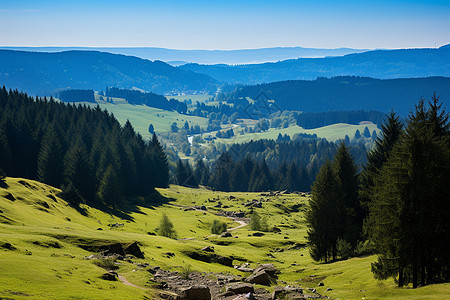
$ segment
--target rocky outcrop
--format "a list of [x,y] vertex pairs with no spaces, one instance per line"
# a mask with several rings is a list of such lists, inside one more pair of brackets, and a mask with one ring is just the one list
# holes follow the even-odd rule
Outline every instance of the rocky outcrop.
[[118,279],[118,274],[115,272],[109,271],[111,272],[104,273],[101,277],[102,279],[110,281],[117,281]]
[[226,292],[230,292],[236,294],[241,294],[254,293],[254,289],[252,284],[248,283],[236,282],[238,283],[231,283],[227,285],[226,284],[225,290]]
[[178,299],[187,300],[209,300],[211,299],[211,295],[210,290],[207,286],[188,286],[190,287],[182,288],[178,291],[180,296]]
[[245,279],[245,281],[254,284],[258,284],[263,285],[270,286],[271,282],[271,280],[268,274],[265,270],[260,270],[258,271],[253,273],[252,275]]

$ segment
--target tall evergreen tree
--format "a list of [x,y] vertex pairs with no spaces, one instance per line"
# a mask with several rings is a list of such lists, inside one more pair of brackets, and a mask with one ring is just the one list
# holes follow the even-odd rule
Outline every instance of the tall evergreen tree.
[[59,187],[62,182],[62,177],[64,169],[64,165],[63,158],[64,158],[62,146],[57,134],[53,126],[48,130],[43,139],[41,143],[41,149],[38,156],[37,173],[39,181],[43,182],[55,187]]
[[330,259],[335,260],[337,255],[336,243],[339,236],[338,225],[340,221],[336,213],[338,206],[337,195],[339,195],[339,184],[333,170],[330,162],[326,162],[320,169],[312,188],[312,193],[308,209],[306,213],[307,227],[308,225],[307,235],[307,239],[311,255],[314,260],[318,261],[322,260],[326,262]]
[[379,252],[378,261],[372,264],[372,270],[376,278],[396,277],[399,287],[411,283],[415,287],[432,283],[450,280],[450,245],[449,247],[450,226],[448,221],[450,217],[450,188],[448,182],[450,175],[450,153],[448,142],[448,115],[435,100],[426,108],[422,99],[409,116],[404,134],[392,151],[375,180],[370,209],[370,237]]
[[100,182],[98,191],[97,195],[102,202],[108,205],[116,206],[122,202],[122,196],[121,185],[117,175],[112,165],[109,165],[106,170]]
[[154,133],[152,137],[151,145],[154,150],[155,170],[157,170],[158,176],[156,176],[155,185],[157,187],[164,188],[168,186],[169,180],[169,165],[168,160],[163,147]]
[[200,159],[196,161],[194,175],[198,182],[198,184],[204,185],[208,185],[210,177],[210,173],[208,167],[207,167],[202,159]]
[[[392,111],[386,117],[382,125],[381,124],[382,130],[381,137],[376,139],[374,149],[367,154],[367,162],[363,169],[360,178],[360,192],[361,203],[363,210],[364,217],[367,217],[369,208],[370,197],[374,184],[374,179],[379,173],[381,168],[388,158],[394,146],[398,141],[402,133],[403,126],[398,115]],[[371,226],[368,223],[367,226]]]
[[338,188],[339,192],[337,196],[338,204],[338,216],[341,221],[338,226],[341,238],[355,247],[362,229],[363,217],[358,195],[358,179],[356,173],[356,167],[348,148],[345,143],[341,143],[333,160],[333,166],[338,182]]
[[69,150],[65,157],[65,187],[71,187],[77,191],[82,197],[86,202],[93,202],[95,198],[95,194],[97,186],[97,180],[96,180],[92,170],[89,158],[84,145],[80,144],[76,144]]

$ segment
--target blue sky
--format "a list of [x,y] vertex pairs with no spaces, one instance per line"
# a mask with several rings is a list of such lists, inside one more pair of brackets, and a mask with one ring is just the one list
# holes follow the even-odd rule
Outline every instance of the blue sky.
[[351,47],[356,48],[399,48],[432,47],[450,43],[450,0],[442,1],[403,0],[389,1],[348,0],[334,1],[327,0],[291,1],[287,0],[271,1],[237,1],[233,0],[221,1],[170,1],[135,0],[121,1],[110,0],[42,1],[0,0],[0,46],[52,46],[159,47],[179,49],[233,49],[290,46],[325,48]]

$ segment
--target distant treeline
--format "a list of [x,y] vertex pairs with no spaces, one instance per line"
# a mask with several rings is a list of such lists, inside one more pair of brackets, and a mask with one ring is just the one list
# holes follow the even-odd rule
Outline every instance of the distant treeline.
[[383,80],[365,77],[343,76],[328,78],[318,78],[314,80],[291,80],[239,87],[233,92],[221,97],[225,101],[230,98],[235,99],[248,97],[255,99],[262,91],[282,109],[309,112],[341,111],[356,110],[374,110],[386,113],[392,109],[398,112],[401,117],[406,117],[410,110],[414,105],[418,97],[428,97],[435,92],[443,99],[450,99],[450,78],[442,77],[411,78]]
[[90,102],[95,103],[94,91],[92,90],[71,89],[59,92],[59,99],[64,102]]
[[112,87],[107,87],[105,93],[105,97],[111,97],[124,98],[129,103],[135,105],[144,105],[157,108],[168,110],[175,110],[180,113],[187,113],[187,106],[185,103],[178,101],[174,99],[167,100],[164,96],[157,94],[149,92],[145,93],[135,90],[123,89]]
[[62,189],[64,198],[71,202],[103,203],[114,206],[134,197],[147,195],[153,192],[155,187],[166,187],[168,183],[168,163],[162,148],[154,134],[152,142],[145,142],[140,135],[136,133],[129,122],[122,127],[112,115],[98,107],[92,108],[61,103],[46,99],[35,99],[17,91],[7,91],[4,86],[0,91],[0,170],[10,176],[34,179]]
[[368,111],[360,110],[358,111],[334,111],[330,112],[308,113],[302,113],[298,115],[296,124],[306,129],[311,129],[330,125],[338,123],[342,123],[353,124],[357,125],[362,121],[369,121],[380,126],[382,123],[386,113],[375,111]]
[[[201,160],[197,161],[193,169],[186,163],[178,161],[176,173],[177,184],[190,186],[205,185],[221,191],[262,191],[277,190],[300,191],[310,191],[313,182],[321,166],[333,157],[336,151],[336,144],[328,141],[311,136],[308,136],[291,141],[280,138],[276,141],[272,140],[261,140],[240,144],[233,144],[228,151],[222,154],[210,167]],[[364,144],[355,144],[349,149],[360,163],[365,160],[366,150]]]

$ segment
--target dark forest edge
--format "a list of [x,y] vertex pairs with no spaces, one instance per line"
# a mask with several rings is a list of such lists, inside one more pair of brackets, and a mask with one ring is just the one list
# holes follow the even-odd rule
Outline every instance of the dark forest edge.
[[368,162],[361,173],[357,174],[354,162],[345,144],[341,144],[332,162],[326,163],[321,167],[312,189],[312,196],[307,213],[308,228],[307,237],[311,255],[317,261],[334,261],[339,258],[345,259],[351,256],[371,253],[378,254],[378,260],[371,265],[375,278],[382,279],[393,277],[399,286],[405,286],[411,283],[414,288],[434,283],[448,282],[450,278],[450,244],[448,240],[450,233],[450,189],[448,182],[450,175],[450,142],[448,114],[435,94],[427,104],[422,98],[411,112],[404,126],[394,112],[389,115],[382,127],[382,137],[377,140],[375,147],[368,155]]
[[154,192],[155,187],[167,187],[169,178],[167,158],[155,134],[150,142],[145,142],[140,135],[136,133],[129,122],[122,127],[112,114],[97,107],[93,109],[85,106],[60,103],[51,99],[35,99],[17,91],[7,91],[4,86],[0,91],[0,171],[8,176],[34,179],[62,189],[62,196],[72,204],[86,203],[91,205],[100,204],[114,207],[122,203],[148,196]]

